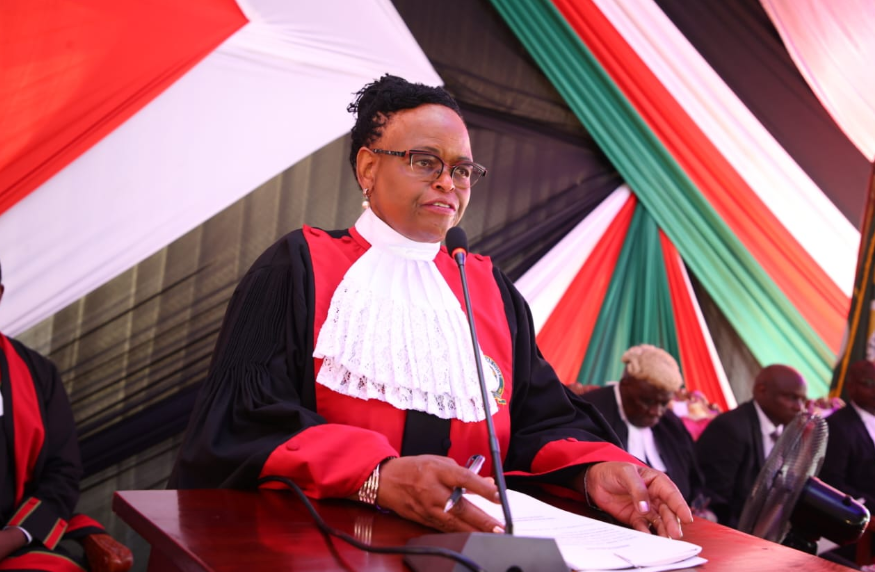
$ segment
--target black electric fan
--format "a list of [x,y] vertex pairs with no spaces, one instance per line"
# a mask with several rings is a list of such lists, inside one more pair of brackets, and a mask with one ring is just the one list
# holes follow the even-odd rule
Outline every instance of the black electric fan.
[[828,427],[824,419],[817,414],[801,412],[785,428],[765,463],[744,506],[739,523],[739,530],[767,540],[793,547],[813,554],[816,550],[816,542],[821,536],[841,545],[855,542],[863,533],[870,518],[869,511],[861,504],[846,494],[828,485],[816,477],[823,463],[828,435]]

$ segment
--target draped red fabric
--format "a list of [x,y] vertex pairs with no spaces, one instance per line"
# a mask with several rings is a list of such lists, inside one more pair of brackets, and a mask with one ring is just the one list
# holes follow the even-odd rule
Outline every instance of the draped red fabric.
[[716,368],[708,348],[703,332],[703,326],[699,321],[690,289],[684,275],[681,259],[677,250],[665,234],[660,229],[659,236],[672,304],[672,310],[676,327],[676,333],[685,385],[688,390],[699,390],[712,402],[720,405],[723,412],[730,409],[719,380]]
[[838,350],[849,303],[849,299],[789,233],[692,120],[591,0],[553,0],[554,4],[650,128],[717,212],[820,337],[834,350]]
[[597,319],[630,225],[637,201],[635,195],[630,195],[593,250],[541,329],[537,337],[538,346],[547,360],[554,367],[560,380],[566,385],[576,381]]
[[0,129],[0,215],[142,108],[247,22],[235,0],[152,0],[148,2],[130,2],[114,0],[81,0],[73,3],[55,0],[5,0],[0,3]]

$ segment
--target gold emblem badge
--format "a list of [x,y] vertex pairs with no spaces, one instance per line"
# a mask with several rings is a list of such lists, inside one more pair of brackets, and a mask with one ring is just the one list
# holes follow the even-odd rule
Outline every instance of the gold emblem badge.
[[507,405],[506,400],[502,397],[505,387],[505,379],[497,363],[490,357],[484,354],[483,354],[486,362],[492,375],[498,382],[496,390],[492,393],[498,405]]

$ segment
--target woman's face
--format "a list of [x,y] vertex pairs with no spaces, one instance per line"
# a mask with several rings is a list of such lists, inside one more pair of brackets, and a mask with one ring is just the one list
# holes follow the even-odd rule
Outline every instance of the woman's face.
[[370,207],[379,218],[405,237],[418,242],[440,242],[448,230],[459,222],[469,201],[470,189],[455,189],[451,175],[451,166],[463,161],[473,161],[467,129],[458,114],[443,105],[429,104],[395,113],[388,119],[381,136],[370,148],[392,151],[420,150],[429,152],[441,158],[446,165],[438,180],[425,181],[415,176],[410,167],[409,158],[375,153],[363,148],[359,150],[357,158],[359,181],[363,188],[369,188]]

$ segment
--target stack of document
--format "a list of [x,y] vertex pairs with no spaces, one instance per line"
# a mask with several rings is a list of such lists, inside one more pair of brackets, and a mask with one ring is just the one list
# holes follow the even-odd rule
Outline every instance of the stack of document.
[[[513,519],[515,536],[550,538],[555,539],[562,555],[570,569],[580,571],[616,570],[633,569],[639,572],[683,569],[703,564],[706,560],[698,556],[702,547],[684,541],[672,540],[596,520],[559,509],[525,494],[508,490],[508,501]],[[498,520],[504,522],[501,506],[476,495],[467,494],[465,498]]]

